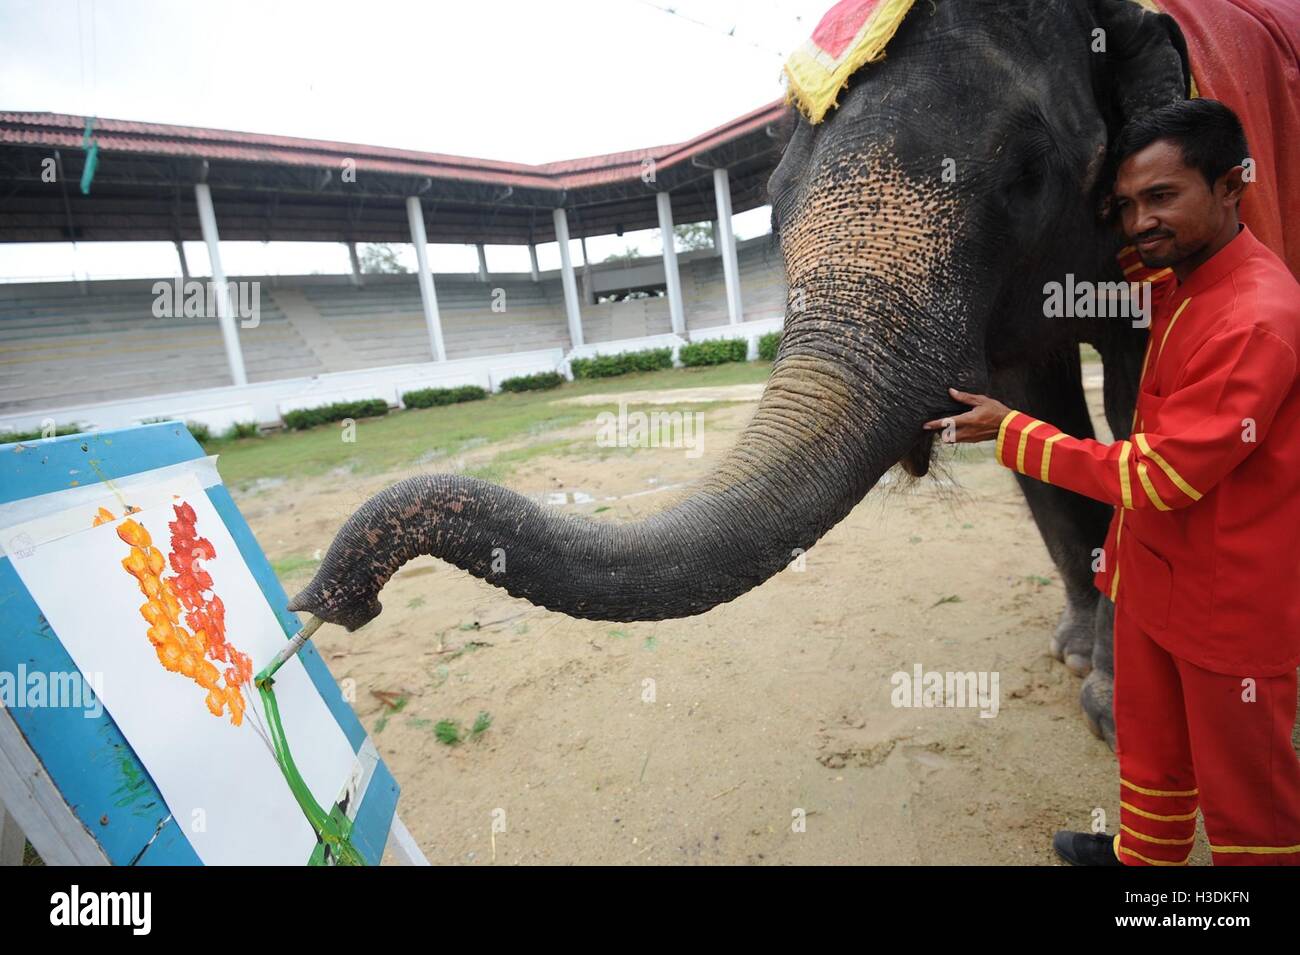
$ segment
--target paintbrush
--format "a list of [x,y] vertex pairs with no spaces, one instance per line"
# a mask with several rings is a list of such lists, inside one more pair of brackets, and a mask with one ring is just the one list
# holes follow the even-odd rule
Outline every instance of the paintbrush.
[[255,685],[261,688],[268,688],[275,673],[292,657],[298,653],[308,640],[325,621],[317,616],[311,615],[306,623],[285,645],[274,657],[268,666],[258,673],[254,681]]

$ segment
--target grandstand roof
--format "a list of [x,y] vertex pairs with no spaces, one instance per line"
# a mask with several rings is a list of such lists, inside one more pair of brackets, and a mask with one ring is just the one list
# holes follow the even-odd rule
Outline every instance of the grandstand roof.
[[[36,112],[0,112],[0,242],[190,240],[201,238],[192,186],[199,181],[210,184],[222,240],[410,241],[404,198],[421,195],[429,241],[510,244],[553,241],[552,208],[566,207],[573,238],[657,227],[655,191],[671,191],[675,222],[703,221],[716,217],[711,168],[728,168],[735,213],[764,204],[766,183],[794,117],[778,100],[682,143],[535,165],[346,143],[109,119],[94,119],[90,135],[100,150],[89,196],[78,188],[86,159],[87,117]],[[49,158],[56,158],[57,181],[41,176]],[[644,181],[653,161],[653,181]]]

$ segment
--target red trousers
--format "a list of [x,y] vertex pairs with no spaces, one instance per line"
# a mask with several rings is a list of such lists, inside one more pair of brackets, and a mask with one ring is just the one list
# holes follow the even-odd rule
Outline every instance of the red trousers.
[[1215,865],[1300,865],[1300,764],[1291,739],[1297,711],[1297,678],[1295,670],[1281,676],[1225,675],[1205,670],[1164,650],[1122,611],[1122,597],[1115,616],[1114,720],[1121,781],[1121,828],[1116,845],[1120,860],[1129,865],[1185,865],[1194,844],[1197,809],[1202,813]]

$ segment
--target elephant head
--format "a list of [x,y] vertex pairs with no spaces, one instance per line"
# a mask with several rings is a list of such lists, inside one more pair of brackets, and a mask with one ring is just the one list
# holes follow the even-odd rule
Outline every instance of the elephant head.
[[400,482],[369,499],[341,528],[312,581],[289,605],[354,630],[380,613],[379,590],[402,564],[421,553],[441,557],[520,598],[573,616],[609,620],[654,620],[698,614],[744,593],[787,566],[849,512],[895,462],[923,474],[932,448],[922,422],[953,410],[947,386],[982,391],[992,368],[1030,360],[1050,336],[1079,335],[1073,328],[1047,329],[1041,317],[1043,276],[1100,273],[1118,245],[1099,219],[1107,144],[1127,114],[1186,96],[1186,53],[1174,21],[1124,0],[920,0],[897,32],[883,61],[859,71],[826,121],[814,126],[800,118],[768,187],[790,290],[783,343],[750,425],[708,476],[660,512],[637,522],[613,524],[553,513],[502,487],[454,474],[423,475]]

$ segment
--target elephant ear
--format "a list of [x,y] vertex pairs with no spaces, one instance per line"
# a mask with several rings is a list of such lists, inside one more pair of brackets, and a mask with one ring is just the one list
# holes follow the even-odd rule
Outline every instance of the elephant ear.
[[1144,112],[1188,97],[1191,77],[1186,41],[1176,21],[1167,14],[1151,12],[1134,0],[1091,0],[1095,18],[1104,35],[1112,114],[1119,125]]

